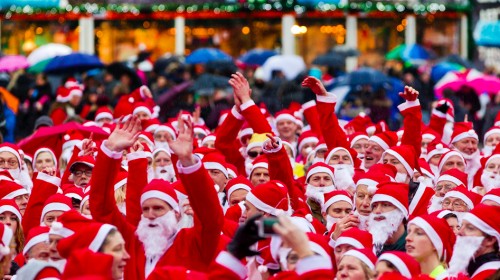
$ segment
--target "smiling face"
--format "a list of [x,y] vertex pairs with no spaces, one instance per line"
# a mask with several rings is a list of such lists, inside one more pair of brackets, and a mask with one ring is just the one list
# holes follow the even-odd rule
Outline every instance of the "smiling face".
[[104,245],[101,250],[102,253],[107,254],[113,256],[112,274],[114,280],[118,280],[123,278],[124,269],[127,262],[130,258],[130,256],[125,248],[125,242],[121,233],[117,231],[113,231],[112,233],[108,234]]
[[373,141],[368,141],[368,145],[366,149],[365,150],[365,158],[364,165],[365,163],[365,168],[368,169],[373,165],[379,162],[381,158],[384,151],[384,150],[380,145]]
[[467,137],[467,138],[462,139],[454,143],[453,144],[454,147],[463,154],[470,155],[474,154],[478,149],[478,142],[475,138],[471,137]]

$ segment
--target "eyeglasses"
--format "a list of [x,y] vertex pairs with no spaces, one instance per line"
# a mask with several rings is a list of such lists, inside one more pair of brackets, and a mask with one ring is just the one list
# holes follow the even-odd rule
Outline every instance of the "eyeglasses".
[[451,205],[453,210],[458,209],[466,208],[467,206],[464,202],[457,200],[453,201],[449,200],[444,200],[442,204],[443,207],[449,207]]
[[256,158],[258,156],[263,154],[264,153],[263,151],[259,152],[253,151],[248,151],[247,154],[250,158]]
[[86,175],[84,176],[90,177],[92,174],[92,170],[87,170],[85,171],[79,170],[73,172],[74,176],[79,177],[83,175],[84,174]]
[[2,159],[0,159],[0,166],[5,166],[6,163],[8,167],[13,168],[17,168],[18,166],[18,161],[13,159],[8,160]]
[[436,191],[440,191],[444,189],[445,192],[447,192],[453,189],[455,187],[450,184],[445,184],[443,185],[437,185],[436,187]]

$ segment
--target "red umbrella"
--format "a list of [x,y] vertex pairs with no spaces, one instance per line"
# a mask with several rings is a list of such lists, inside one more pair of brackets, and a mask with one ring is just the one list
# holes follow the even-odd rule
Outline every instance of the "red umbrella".
[[47,147],[52,148],[57,158],[59,158],[64,141],[63,136],[73,130],[79,131],[84,137],[88,137],[93,134],[92,140],[97,141],[106,139],[110,135],[100,127],[92,126],[84,126],[76,122],[67,123],[51,127],[43,127],[39,129],[32,135],[20,141],[18,145],[24,152],[33,155],[38,148],[43,147]]

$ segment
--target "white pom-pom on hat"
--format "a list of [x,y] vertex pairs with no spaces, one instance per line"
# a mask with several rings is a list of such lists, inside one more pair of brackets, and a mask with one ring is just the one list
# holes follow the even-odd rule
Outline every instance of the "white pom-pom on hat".
[[275,212],[276,215],[274,216],[280,216],[285,215],[285,211],[284,211],[281,209],[277,209]]
[[268,267],[264,265],[259,265],[257,268],[260,273],[266,273],[268,271]]
[[369,185],[367,188],[368,192],[372,194],[375,193],[378,188],[377,187],[373,185]]
[[444,148],[442,144],[440,143],[436,145],[436,149],[438,150],[442,150]]
[[128,100],[129,103],[134,103],[135,101],[136,100],[132,97],[129,97]]
[[69,134],[65,134],[63,138],[64,138],[64,140],[68,141],[70,139],[70,135]]
[[53,222],[51,226],[52,229],[57,230],[61,230],[63,227],[62,223],[58,222]]
[[306,220],[311,223],[313,222],[313,216],[310,214],[306,214],[305,217]]

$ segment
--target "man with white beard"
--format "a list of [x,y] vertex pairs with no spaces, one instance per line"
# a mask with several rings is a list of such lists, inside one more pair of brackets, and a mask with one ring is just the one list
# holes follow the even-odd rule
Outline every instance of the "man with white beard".
[[157,179],[162,179],[169,182],[176,182],[176,176],[173,164],[172,164],[170,151],[166,148],[156,148],[152,154],[153,158],[153,162],[152,164],[156,180]]
[[12,178],[15,180],[26,189],[29,190],[32,188],[33,184],[31,179],[29,176],[28,170],[25,166],[24,160],[22,160],[19,149],[16,145],[9,143],[2,143],[0,146],[0,170],[4,170],[9,172]]
[[326,224],[326,222],[321,214],[321,207],[324,203],[324,194],[334,191],[336,188],[333,181],[334,175],[334,169],[330,166],[322,162],[319,162],[312,165],[309,169],[306,175],[306,191],[307,203],[311,209],[312,215],[324,224]]
[[448,273],[449,277],[454,277],[461,273],[465,273],[473,280],[486,279],[497,271],[500,267],[499,247],[500,241],[500,207],[480,204],[464,216],[462,226],[459,231],[449,266]]
[[448,192],[453,190],[458,186],[467,184],[467,174],[455,168],[451,168],[453,169],[448,170],[439,176],[436,183],[435,190],[435,195],[431,199],[431,203],[428,209],[428,214],[442,209],[442,203],[445,196]]
[[125,269],[125,279],[146,279],[156,267],[165,266],[182,266],[191,270],[206,271],[209,265],[215,258],[223,223],[223,214],[213,185],[213,181],[203,166],[201,160],[193,155],[193,123],[189,120],[185,121],[179,117],[179,134],[176,140],[169,142],[170,149],[180,158],[177,164],[178,176],[189,198],[189,203],[198,220],[192,228],[185,228],[178,230],[178,222],[180,218],[180,210],[178,198],[172,185],[163,180],[152,180],[143,190],[140,199],[140,207],[142,211],[141,219],[137,227],[126,220],[114,204],[112,184],[114,176],[119,170],[123,151],[135,143],[140,127],[140,122],[137,117],[132,117],[116,128],[101,146],[96,161],[90,195],[90,205],[93,218],[98,221],[111,223],[117,227],[127,241],[126,246],[127,251],[132,255]]
[[488,192],[494,189],[500,188],[500,154],[496,153],[486,159],[485,163],[484,161],[481,177],[481,181],[482,187],[475,186],[475,191],[480,194],[483,195]]
[[478,148],[478,135],[474,130],[471,122],[455,122],[451,142],[451,148],[457,151],[462,155],[465,160],[466,165],[465,167],[465,171],[468,175],[468,185],[472,185],[473,180],[474,176],[481,166],[480,162],[481,158],[480,152]]
[[408,185],[403,183],[386,182],[379,185],[371,202],[372,210],[369,217],[368,226],[368,231],[372,234],[375,249],[378,256],[386,251],[405,251],[405,239],[407,234],[405,225],[408,214]]
[[322,206],[322,214],[326,221],[326,227],[329,232],[333,231],[335,225],[338,220],[343,218],[351,213],[353,209],[353,204],[351,196],[345,191],[341,190],[337,190],[325,194],[325,202]]
[[334,179],[335,185],[337,189],[342,190],[348,191],[352,196],[353,192],[354,194],[355,184],[353,180],[354,172],[354,162],[351,154],[349,150],[341,147],[336,147],[329,152],[325,159],[325,163],[334,167]]

